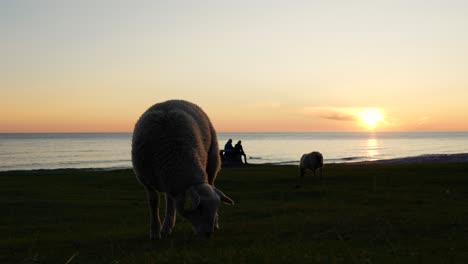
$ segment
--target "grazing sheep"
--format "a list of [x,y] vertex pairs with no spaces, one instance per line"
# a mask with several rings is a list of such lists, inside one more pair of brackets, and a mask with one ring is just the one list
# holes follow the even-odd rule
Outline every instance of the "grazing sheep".
[[312,170],[314,174],[315,177],[316,175],[316,170],[319,170],[319,178],[322,179],[323,158],[322,154],[319,152],[315,151],[307,154],[304,154],[301,158],[299,168],[300,166],[300,181],[301,179],[301,182],[305,175],[306,169]]
[[[190,102],[179,100],[172,100],[155,104],[142,114],[135,126],[132,143],[132,162],[137,179],[143,186],[147,194],[150,212],[150,239],[161,239],[161,233],[168,235],[172,232],[176,219],[176,210],[182,216],[190,221],[195,232],[199,236],[208,237],[218,226],[217,221],[218,217],[217,211],[221,201],[228,204],[234,204],[232,200],[214,186],[214,181],[220,169],[219,149],[216,133],[208,117],[201,108]],[[165,193],[166,207],[165,217],[162,229],[159,215],[159,192]]]

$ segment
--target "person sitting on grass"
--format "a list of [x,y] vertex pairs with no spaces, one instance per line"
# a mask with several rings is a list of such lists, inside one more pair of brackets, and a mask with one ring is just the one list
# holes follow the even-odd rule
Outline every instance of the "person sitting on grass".
[[232,144],[232,139],[229,139],[225,145],[224,148],[224,157],[225,157],[227,161],[233,161],[234,159],[235,150]]
[[240,162],[242,162],[241,156],[242,157],[243,155],[244,159],[244,163],[247,164],[247,158],[245,153],[243,149],[243,146],[241,144],[241,140],[239,140],[235,146],[234,149],[234,153],[235,151],[236,156],[239,155]]
[[227,152],[234,152],[234,148],[232,144],[232,139],[229,139],[225,145],[224,147],[224,151]]

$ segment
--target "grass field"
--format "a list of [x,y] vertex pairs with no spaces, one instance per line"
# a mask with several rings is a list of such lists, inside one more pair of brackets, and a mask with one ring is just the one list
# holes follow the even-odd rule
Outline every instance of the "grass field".
[[0,173],[0,263],[236,263],[468,263],[468,163],[458,164],[365,165],[334,164],[325,166],[323,180],[319,181],[308,174],[302,187],[294,188],[298,175],[297,166],[278,166],[262,165],[245,168],[225,168],[218,177],[217,186],[237,202],[232,206],[222,206],[220,210],[220,229],[210,240],[201,240],[194,237],[189,223],[180,218],[171,237],[150,244],[148,238],[148,212],[145,193],[136,180],[131,170],[99,171],[67,170]]

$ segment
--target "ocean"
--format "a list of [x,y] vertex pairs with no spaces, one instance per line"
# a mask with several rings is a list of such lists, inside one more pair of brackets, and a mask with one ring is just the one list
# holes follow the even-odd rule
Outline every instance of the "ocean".
[[[334,163],[368,161],[408,157],[433,154],[452,154],[468,152],[468,132],[378,132],[374,133],[342,132],[323,132],[285,133],[275,132],[269,133],[241,132],[239,133],[218,133],[218,140],[221,149],[230,137],[234,144],[240,139],[250,163],[257,164],[267,163],[278,164],[297,164],[302,154],[314,151],[319,151],[324,155],[325,163]],[[132,133],[52,133],[50,134],[0,134],[0,171],[75,168],[106,169],[131,168],[130,152]]]

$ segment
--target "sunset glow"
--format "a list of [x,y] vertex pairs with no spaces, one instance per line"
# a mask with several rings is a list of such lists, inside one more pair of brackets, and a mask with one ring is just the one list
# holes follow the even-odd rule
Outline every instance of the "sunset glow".
[[200,1],[195,4],[190,1],[56,1],[4,1],[0,3],[0,90],[0,133],[33,132],[131,132],[138,117],[152,104],[170,99],[182,99],[194,102],[206,111],[218,131],[458,131],[468,130],[468,90],[465,86],[468,82],[468,30],[468,1],[344,1]]
[[378,109],[373,108],[369,108],[362,111],[358,113],[359,119],[369,130],[375,130],[379,123],[383,122],[383,117],[381,113]]

